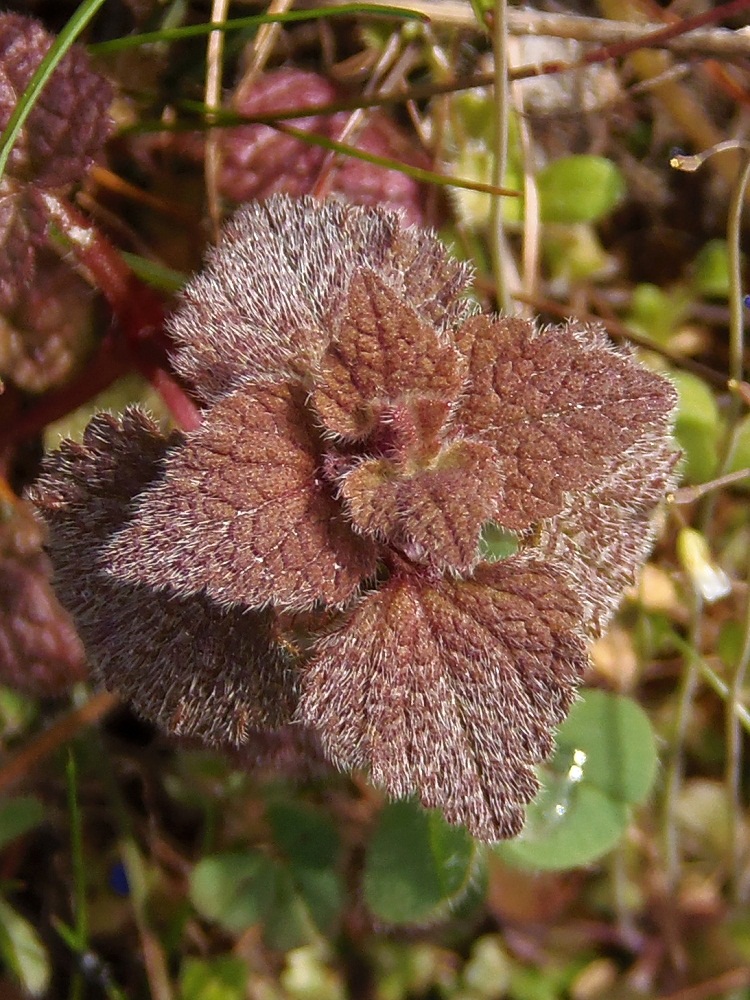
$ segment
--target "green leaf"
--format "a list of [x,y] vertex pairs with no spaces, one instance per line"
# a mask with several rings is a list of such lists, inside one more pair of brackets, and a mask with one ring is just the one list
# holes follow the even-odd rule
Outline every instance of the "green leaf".
[[125,251],[120,251],[122,257],[136,276],[152,287],[169,294],[174,294],[182,290],[188,280],[188,276],[165,265],[148,259],[139,255]]
[[197,864],[190,876],[190,898],[197,911],[207,919],[214,921],[233,933],[238,933],[259,922],[272,907],[279,891],[279,871],[276,862],[257,851],[248,851],[209,856]]
[[266,939],[270,946],[283,951],[290,951],[320,939],[320,932],[313,919],[310,911],[303,900],[288,868],[280,865],[278,869],[278,890],[274,903],[265,916],[263,924]]
[[467,892],[473,872],[478,847],[463,828],[449,826],[438,812],[424,810],[411,801],[400,801],[385,806],[367,850],[364,874],[364,898],[371,912],[379,919],[391,924],[421,924],[438,919]]
[[249,968],[244,960],[230,956],[220,956],[215,958],[203,960],[188,958],[183,963],[180,979],[180,1000],[243,1000],[246,996]]
[[[750,414],[741,419],[734,431],[734,443],[728,472],[738,472],[750,469]],[[750,489],[750,477],[734,484],[732,488]]]
[[509,557],[517,552],[519,543],[516,535],[493,522],[489,522],[483,526],[479,547],[480,554],[483,559],[493,562]]
[[298,867],[307,868],[323,868],[335,865],[339,850],[339,842],[335,827],[328,817],[309,807],[287,802],[276,802],[269,805],[267,812],[267,817],[273,831],[275,842],[291,863]]
[[34,928],[4,901],[0,899],[0,954],[25,991],[33,997],[43,997],[47,992],[51,974],[51,969],[47,953]]
[[647,716],[632,699],[595,690],[584,693],[559,731],[557,750],[549,767],[542,770],[543,790],[530,806],[524,831],[515,841],[499,845],[494,849],[506,862],[533,869],[558,870],[582,866],[600,858],[617,844],[629,820],[631,806],[643,801],[653,786],[658,764],[654,734]]
[[497,846],[495,850],[505,862],[521,867],[538,870],[562,870],[580,867],[593,862],[607,853],[618,843],[628,820],[628,808],[622,803],[614,801],[595,787],[583,785],[576,787],[551,774],[545,781],[545,787],[529,808],[525,830],[518,839]]
[[271,857],[257,850],[221,854],[202,860],[193,871],[190,883],[190,898],[199,913],[236,934],[257,923],[262,923],[269,943],[274,947],[285,950],[306,944],[325,934],[333,933],[340,917],[343,904],[343,887],[338,865],[340,846],[334,826],[328,818],[310,807],[282,802],[269,805],[267,815],[274,837],[274,844],[281,857]]
[[693,263],[693,273],[692,284],[695,291],[700,295],[709,298],[726,300],[730,293],[730,271],[728,247],[725,239],[714,239],[708,241],[700,250]]
[[44,820],[44,807],[40,800],[32,796],[20,796],[8,799],[0,803],[0,849],[13,840],[39,825]]
[[653,284],[644,282],[635,286],[632,296],[629,311],[625,318],[627,325],[640,334],[651,339],[659,344],[667,344],[686,317],[690,301],[685,289],[679,286],[667,292]]
[[[287,802],[278,802],[268,805],[267,816],[273,832],[276,845],[287,863],[291,890],[305,909],[313,927],[327,935],[333,931],[338,921],[343,905],[343,888],[338,867],[340,844],[334,825],[328,817],[309,807]],[[310,940],[309,933],[297,944]]]
[[714,394],[708,385],[696,375],[683,371],[675,371],[672,376],[679,395],[679,400],[675,428],[675,436],[684,454],[682,469],[684,479],[689,482],[700,483],[710,480],[715,473],[718,461],[718,448],[722,432],[720,416]]
[[584,223],[577,224],[550,224],[546,225],[542,249],[545,262],[552,279],[567,284],[600,277],[605,277],[612,271],[613,261],[604,249],[596,232],[591,225]]
[[612,211],[623,198],[626,190],[625,181],[619,169],[612,161],[594,155],[573,155],[558,159],[541,170],[537,177],[541,221],[546,222],[569,223],[595,222]]
[[568,717],[558,732],[557,749],[551,766],[559,773],[567,773],[569,761],[577,751],[583,751],[587,757],[582,764],[584,784],[594,786],[612,799],[627,804],[639,804],[648,796],[655,780],[658,762],[654,733],[647,715],[633,699],[598,690],[588,690],[572,708]]

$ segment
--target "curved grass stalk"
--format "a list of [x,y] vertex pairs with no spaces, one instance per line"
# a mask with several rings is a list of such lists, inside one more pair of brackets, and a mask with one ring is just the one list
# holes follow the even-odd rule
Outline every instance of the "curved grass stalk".
[[517,197],[519,192],[489,184],[445,176],[434,171],[414,166],[392,158],[369,153],[347,144],[336,141],[324,136],[298,129],[288,125],[269,122],[274,128],[299,140],[385,168],[395,170],[422,182],[445,186],[463,188],[502,197]]
[[[729,300],[730,314],[729,330],[730,386],[740,386],[744,377],[744,299],[742,287],[741,234],[742,211],[750,180],[750,148],[747,143],[728,141],[693,157],[674,156],[670,162],[678,169],[695,170],[715,153],[731,148],[741,150],[743,155],[738,176],[731,196],[727,228],[730,292]],[[730,829],[732,888],[735,904],[740,902],[742,878],[744,819],[741,799],[742,737],[737,709],[740,704],[750,664],[750,596],[748,596],[744,618],[742,651],[728,688],[728,699],[725,723],[727,746],[725,777]],[[742,412],[742,399],[736,391],[731,397],[728,415],[730,430],[717,475],[719,479],[727,474],[736,445],[736,428]],[[704,527],[710,523],[715,505],[716,494],[710,494],[707,499],[700,519]]]
[[[742,736],[734,707],[739,703],[750,666],[750,593],[746,602],[742,651],[731,681],[726,719],[727,741],[727,759],[726,776],[730,813],[730,829],[733,881],[732,890],[735,903],[740,903],[742,883],[741,873],[744,849],[743,840],[743,813],[741,799],[742,757]],[[740,248],[742,211],[750,177],[750,152],[745,151],[739,176],[731,202],[727,233],[730,271],[730,373],[735,384],[742,382],[744,374],[744,336],[741,252]],[[731,400],[730,419],[735,429],[741,414],[743,400],[735,393]],[[733,432],[721,471],[726,473],[737,438]],[[747,573],[750,577],[750,560]]]

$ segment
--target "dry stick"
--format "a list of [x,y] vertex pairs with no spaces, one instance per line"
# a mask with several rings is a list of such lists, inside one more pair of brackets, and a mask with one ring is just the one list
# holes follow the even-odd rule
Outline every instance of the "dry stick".
[[[204,174],[209,215],[211,220],[214,242],[218,241],[221,222],[221,210],[219,188],[222,152],[220,143],[221,133],[216,130],[210,129],[206,138]],[[205,81],[204,102],[209,111],[205,117],[209,124],[215,119],[211,112],[220,109],[222,94],[224,31],[213,31],[208,35],[206,77]],[[229,0],[212,0],[211,23],[221,23],[227,20]]]
[[745,468],[712,479],[704,483],[689,487],[680,487],[671,494],[671,502],[681,505],[695,502],[715,490],[750,478],[750,468]]
[[[556,13],[510,8],[507,13],[508,34],[512,35],[558,37],[613,46],[625,45],[639,47],[646,45],[656,48],[667,48],[679,56],[699,56],[731,58],[750,57],[750,33],[722,28],[700,28],[692,18],[681,21],[674,36],[663,36],[664,26],[653,24],[639,25],[631,22],[563,13]],[[477,30],[477,22],[472,10],[465,0],[408,0],[409,9],[428,16],[433,23]],[[702,16],[702,24],[712,23],[726,16],[720,7]],[[349,2],[349,0],[328,0],[330,6],[334,7]],[[392,0],[372,0],[375,4],[390,5]],[[316,0],[307,0],[306,6],[317,5]]]
[[[182,224],[192,223],[192,217],[182,205],[171,202],[160,196],[152,194],[133,184],[106,168],[95,164],[89,170],[88,179],[98,187],[121,197],[132,200]],[[79,192],[78,199],[80,204],[81,195]]]
[[[389,38],[374,67],[364,91],[364,97],[386,91],[385,77],[398,57],[401,46],[400,37],[395,31]],[[316,197],[322,198],[329,194],[334,170],[341,159],[341,155],[329,150],[323,160],[311,193]],[[336,136],[336,141],[354,145],[362,130],[367,124],[366,110],[362,107],[353,110],[340,132]]]
[[[572,62],[556,60],[518,67],[509,71],[508,79],[514,81],[571,71],[644,49],[655,48],[674,49],[678,42],[686,42],[694,24],[718,20],[723,16],[750,7],[750,0],[735,0],[696,18],[685,19],[678,24],[652,30],[650,25],[643,26],[625,22],[630,37],[612,46],[605,45]],[[280,109],[272,114],[241,116],[241,122],[271,124],[285,120],[346,110],[426,99],[439,95],[494,85],[495,72],[487,74],[478,74],[470,79],[438,84],[428,84],[410,88],[406,93],[397,93],[370,98],[365,97],[299,109]],[[684,101],[680,105],[681,116],[691,128],[695,123],[695,115],[701,122],[705,117],[693,104],[683,107]],[[423,0],[413,5],[413,9],[425,12],[428,8],[435,12],[435,20],[440,21],[439,10]],[[738,46],[738,55],[750,57],[750,40],[743,37]],[[587,19],[603,26],[614,22],[605,20]],[[475,18],[464,10],[469,24],[475,26]],[[344,0],[329,0],[335,6]],[[711,146],[714,142],[704,142],[703,146]],[[385,5],[386,0],[374,0]],[[738,32],[728,32],[735,38]]]
[[[659,98],[661,106],[693,147],[702,150],[716,146],[724,137],[692,89],[667,75],[674,62],[670,54],[648,50],[641,45],[636,52],[627,42],[604,49],[614,56],[630,55],[630,65],[640,80],[652,82],[652,93]],[[701,14],[670,24],[649,35],[649,40],[670,41],[676,33],[681,33],[711,21],[715,21],[750,8],[750,0],[733,0]],[[729,187],[733,187],[738,167],[738,158],[736,154],[717,159],[711,166]],[[633,12],[627,0],[601,0],[605,13],[619,14],[624,6],[628,13]],[[591,52],[586,59],[596,54]]]
[[[251,92],[271,53],[282,30],[282,25],[278,22],[261,25],[254,39],[252,53],[248,67],[236,89],[233,98],[235,106],[242,104],[245,99]],[[278,14],[287,12],[295,0],[272,0],[266,12],[268,14]]]
[[21,780],[43,760],[73,738],[83,729],[92,725],[100,720],[119,704],[119,696],[103,691],[95,694],[83,705],[65,714],[40,734],[0,768],[0,793],[4,793]]
[[[510,105],[509,96],[509,69],[507,19],[507,0],[495,0],[493,9],[492,40],[494,67],[493,132],[492,184],[497,188],[503,185],[508,163],[508,132]],[[504,225],[502,200],[496,196],[491,199],[490,226],[490,243],[492,268],[497,304],[500,311],[507,314],[511,311],[510,283],[507,276],[506,262],[512,261],[512,256],[508,251]]]
[[[649,47],[662,46],[676,38],[703,26],[728,18],[750,8],[750,0],[728,0],[730,1],[699,14],[679,20],[662,28],[648,32],[647,41]],[[634,46],[633,42],[625,41],[607,46],[611,58],[617,58],[630,53],[634,48],[643,48],[642,41]]]

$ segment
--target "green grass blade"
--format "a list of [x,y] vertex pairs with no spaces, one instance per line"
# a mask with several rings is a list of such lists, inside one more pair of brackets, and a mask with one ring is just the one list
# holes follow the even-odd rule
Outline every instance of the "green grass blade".
[[76,761],[72,749],[68,755],[66,771],[72,862],[74,881],[74,912],[75,926],[74,935],[79,953],[86,951],[89,943],[88,928],[88,919],[86,907],[86,864],[83,847],[82,818],[78,798]]
[[480,182],[476,182],[460,178],[448,177],[430,170],[413,166],[392,158],[365,152],[355,147],[320,135],[295,128],[291,126],[271,123],[273,127],[284,133],[310,144],[378,166],[397,171],[418,181],[442,186],[457,187],[497,196],[518,197],[520,192]]
[[188,276],[161,263],[149,260],[139,255],[124,251],[120,251],[121,256],[136,276],[157,290],[171,294],[179,292],[187,284]]
[[2,180],[9,156],[21,130],[44,87],[66,53],[99,9],[106,0],[84,0],[56,38],[39,65],[17,105],[0,139],[0,180]]
[[275,14],[254,15],[232,19],[217,23],[212,22],[165,29],[122,37],[90,45],[88,50],[96,55],[109,54],[152,43],[182,40],[207,35],[216,31],[229,32],[274,23],[289,23],[333,17],[362,15],[424,21],[430,20],[425,14],[405,9],[364,3],[360,4],[354,3],[335,8],[319,8]]

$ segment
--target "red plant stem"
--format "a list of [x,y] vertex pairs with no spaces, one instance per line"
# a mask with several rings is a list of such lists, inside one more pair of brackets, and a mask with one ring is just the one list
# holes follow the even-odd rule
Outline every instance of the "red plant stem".
[[86,268],[93,283],[103,294],[110,306],[128,344],[132,347],[144,339],[151,339],[163,329],[164,312],[161,298],[129,269],[115,248],[97,228],[69,202],[50,192],[44,192],[41,196],[51,222],[60,230],[80,264]]
[[[26,428],[26,434],[15,427],[12,436],[16,441],[28,433],[30,428],[39,429],[49,422],[48,413],[54,419],[90,398],[132,367],[141,372],[160,394],[179,426],[186,430],[195,429],[201,422],[201,412],[169,371],[168,351],[169,342],[164,331],[164,307],[161,298],[132,272],[109,240],[81,213],[70,203],[49,191],[40,195],[51,221],[63,235],[78,261],[86,270],[93,284],[101,291],[111,308],[119,333],[116,341],[111,333],[103,343],[99,353],[73,385],[44,397],[20,426]],[[58,410],[67,400],[68,404],[61,414]]]

